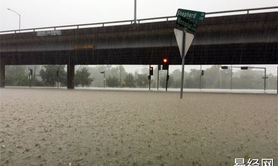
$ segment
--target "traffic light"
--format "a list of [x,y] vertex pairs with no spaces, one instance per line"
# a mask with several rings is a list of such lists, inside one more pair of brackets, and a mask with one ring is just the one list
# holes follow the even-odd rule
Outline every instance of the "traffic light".
[[29,73],[31,77],[33,74],[33,70],[31,69],[29,69]]
[[164,70],[168,70],[169,66],[169,62],[168,58],[163,58],[162,61],[163,65],[162,69]]
[[242,68],[241,66],[241,70],[248,70],[248,66],[243,66]]
[[221,69],[224,70],[228,69],[228,66],[221,66]]
[[149,74],[150,76],[153,75],[153,67],[149,67]]
[[204,76],[204,70],[201,71],[201,76]]

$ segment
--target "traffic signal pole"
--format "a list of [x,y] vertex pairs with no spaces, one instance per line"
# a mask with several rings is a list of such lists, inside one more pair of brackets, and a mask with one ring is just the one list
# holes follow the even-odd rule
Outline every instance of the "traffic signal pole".
[[264,93],[266,93],[266,78],[267,80],[266,73],[266,66],[264,69]]
[[169,68],[167,69],[166,82],[166,93],[168,88],[168,87],[169,73]]
[[149,92],[151,89],[151,76],[150,71],[151,65],[149,65],[149,78],[148,76],[149,82]]
[[151,76],[149,76],[149,92],[151,89]]
[[160,65],[158,65],[157,72],[157,90],[159,90],[159,75]]
[[199,87],[201,91],[202,87],[202,76],[203,72],[202,69],[202,65],[200,65],[200,76],[199,85],[201,87]]
[[231,64],[231,71],[230,75],[231,73],[230,84],[230,88],[232,91],[233,87],[233,68]]

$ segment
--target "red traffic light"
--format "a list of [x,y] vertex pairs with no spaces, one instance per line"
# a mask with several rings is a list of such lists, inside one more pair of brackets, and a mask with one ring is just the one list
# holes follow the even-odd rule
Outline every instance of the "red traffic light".
[[163,60],[162,60],[164,64],[167,64],[168,62],[168,58],[163,58]]
[[153,67],[149,67],[149,74],[150,76],[153,75]]

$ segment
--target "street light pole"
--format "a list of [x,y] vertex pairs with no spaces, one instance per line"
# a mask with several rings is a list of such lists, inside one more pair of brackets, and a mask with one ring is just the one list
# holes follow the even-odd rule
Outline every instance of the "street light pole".
[[137,18],[137,0],[134,0],[134,24],[136,24]]
[[21,28],[21,14],[20,14],[16,11],[9,8],[6,9],[18,15],[19,17],[19,32]]

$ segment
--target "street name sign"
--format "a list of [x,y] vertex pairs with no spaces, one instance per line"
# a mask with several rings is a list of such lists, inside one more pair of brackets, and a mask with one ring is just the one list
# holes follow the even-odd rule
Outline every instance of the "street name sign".
[[188,31],[194,34],[195,33],[196,33],[198,23],[200,23],[204,21],[205,17],[205,13],[203,12],[188,10],[182,9],[178,9],[177,14],[176,13],[177,18],[176,23],[177,27],[181,28],[185,28]]
[[205,13],[203,12],[188,10],[182,9],[178,9],[176,16],[177,16],[176,25],[177,28],[174,29],[174,31],[182,60],[182,72],[180,98],[181,100],[183,97],[183,89],[184,75],[184,71],[185,57],[192,43],[194,38],[194,34],[195,34],[197,30],[198,24],[204,21],[205,17]]
[[193,34],[195,34],[197,29],[197,24],[189,20],[182,17],[177,17],[177,19],[176,23],[177,27],[181,28],[179,29],[184,29],[184,28],[189,32]]
[[178,9],[176,16],[179,17],[186,18],[184,19],[192,20],[194,22],[203,22],[205,18],[205,14],[204,12],[196,11],[182,9]]

